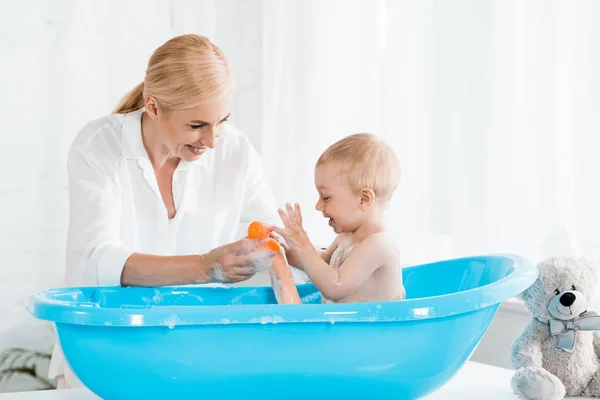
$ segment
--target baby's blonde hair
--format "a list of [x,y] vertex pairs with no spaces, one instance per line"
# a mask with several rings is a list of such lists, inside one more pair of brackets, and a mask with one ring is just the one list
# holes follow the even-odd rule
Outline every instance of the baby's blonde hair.
[[376,196],[386,200],[390,200],[400,181],[400,167],[398,158],[390,146],[374,134],[366,133],[360,133],[348,136],[336,142],[327,148],[319,158],[315,167],[332,163],[338,163],[342,168],[342,173],[346,176],[351,187],[355,192],[366,188],[370,188],[374,191]]
[[114,113],[126,113],[140,109],[144,106],[144,100],[149,96],[155,96],[159,106],[164,112],[189,109],[215,100],[234,87],[233,74],[229,62],[219,48],[208,39],[202,36],[193,34],[188,34],[172,38],[154,51],[149,60],[143,82],[137,85],[134,89],[124,96]]

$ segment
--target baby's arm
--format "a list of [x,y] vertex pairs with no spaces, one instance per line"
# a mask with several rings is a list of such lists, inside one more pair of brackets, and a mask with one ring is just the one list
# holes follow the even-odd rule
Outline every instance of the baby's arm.
[[[277,240],[285,251],[286,257],[289,265],[293,266],[301,270],[305,270],[304,269],[296,251],[295,251],[289,246],[285,240],[282,235],[275,233],[271,233],[271,237]],[[323,260],[327,263],[329,263],[333,254],[339,245],[340,234],[339,236],[338,234],[331,244],[324,250],[315,247],[315,250]]]
[[333,242],[329,245],[327,249],[324,250],[319,252],[320,257],[328,264],[330,263],[331,259],[332,256],[335,251],[339,245],[339,235],[337,235]]
[[341,301],[354,293],[371,277],[374,272],[385,264],[388,253],[386,248],[387,242],[381,234],[375,234],[369,236],[356,246],[338,270],[327,263],[314,251],[309,248],[299,249],[298,254],[305,271],[315,286],[319,289],[323,296],[333,301]]
[[[284,240],[278,240],[285,252],[287,260],[289,265],[293,266],[301,270],[305,270],[296,252],[290,248]],[[338,246],[337,237],[329,246],[327,249],[323,250],[315,248],[319,255],[325,262],[329,263],[332,255]]]

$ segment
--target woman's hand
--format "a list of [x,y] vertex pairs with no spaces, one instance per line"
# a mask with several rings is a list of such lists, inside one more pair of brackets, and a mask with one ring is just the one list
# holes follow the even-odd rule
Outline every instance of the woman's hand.
[[282,236],[292,252],[297,252],[309,248],[313,248],[307,235],[303,228],[301,211],[299,205],[296,203],[293,208],[290,204],[286,204],[286,210],[279,209],[278,212],[284,225],[284,229],[274,226],[272,228],[274,232]]
[[[251,239],[245,238],[235,242],[215,248],[208,253],[202,256],[203,260],[212,270],[212,282],[233,283],[243,281],[249,279],[256,273],[263,269],[265,265],[269,266],[272,262],[275,252],[266,248],[267,239]],[[257,248],[265,245],[265,250],[254,252]]]

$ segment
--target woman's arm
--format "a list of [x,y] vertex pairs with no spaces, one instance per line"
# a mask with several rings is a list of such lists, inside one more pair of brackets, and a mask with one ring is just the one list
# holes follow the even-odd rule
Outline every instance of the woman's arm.
[[[256,273],[252,266],[253,261],[250,257],[251,250],[264,244],[265,240],[242,239],[242,240],[211,250],[208,254],[200,255],[162,256],[134,253],[128,258],[123,269],[120,282],[124,286],[160,286],[215,282],[232,283],[248,279]],[[239,255],[243,253],[249,253],[246,255]]]

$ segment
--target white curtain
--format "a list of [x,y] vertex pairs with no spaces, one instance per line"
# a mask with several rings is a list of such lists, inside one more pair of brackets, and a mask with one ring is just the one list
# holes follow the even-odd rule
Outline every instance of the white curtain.
[[[231,120],[250,136],[265,160],[268,176],[279,202],[298,201],[303,206],[311,239],[326,244],[334,235],[314,208],[317,197],[313,182],[313,166],[320,152],[332,142],[352,132],[371,131],[384,137],[400,155],[404,176],[389,211],[389,224],[398,239],[405,264],[489,252],[521,253],[535,260],[551,254],[577,254],[600,260],[600,158],[595,154],[600,142],[596,133],[600,117],[600,3],[594,1],[510,0],[497,1],[369,0],[135,0],[69,0],[39,1],[0,0],[0,81],[1,161],[3,170],[0,287],[0,350],[13,345],[48,350],[52,344],[51,330],[37,331],[41,323],[24,312],[28,297],[32,292],[62,285],[67,217],[66,154],[73,137],[86,122],[109,113],[124,93],[142,80],[150,52],[170,37],[187,32],[205,34],[217,43],[231,60],[237,75],[238,93]],[[35,384],[25,379],[21,386],[0,386],[0,391],[28,389]]]
[[333,234],[314,206],[318,196],[313,184],[313,166],[320,152],[330,143],[350,133],[365,131],[377,133],[391,144],[401,159],[404,177],[389,209],[389,227],[397,237],[405,265],[481,253],[518,253],[536,260],[551,255],[583,255],[600,261],[600,166],[598,130],[600,102],[600,3],[591,1],[396,1],[349,0],[287,1],[263,0],[263,126],[258,142],[280,203],[298,200],[305,211],[308,233],[317,242],[328,242]]
[[[0,198],[2,213],[0,250],[2,257],[0,268],[0,352],[11,347],[23,347],[49,352],[55,340],[49,325],[33,318],[26,312],[27,300],[32,293],[63,285],[64,257],[68,211],[66,155],[72,140],[85,123],[110,113],[123,94],[142,81],[148,58],[154,49],[172,36],[189,32],[199,33],[223,41],[228,48],[238,38],[227,33],[231,19],[237,19],[243,28],[245,19],[236,16],[236,2],[139,0],[135,1],[45,0],[0,0],[0,159],[2,171],[2,192]],[[36,389],[40,387],[31,377],[17,374],[11,379],[0,381],[0,392]],[[43,375],[46,365],[41,364],[38,371]],[[251,21],[259,36],[258,22]],[[229,50],[238,59],[237,52]]]

